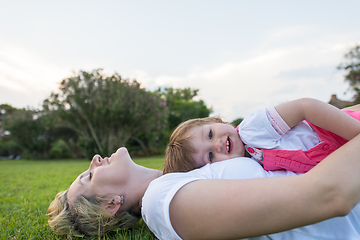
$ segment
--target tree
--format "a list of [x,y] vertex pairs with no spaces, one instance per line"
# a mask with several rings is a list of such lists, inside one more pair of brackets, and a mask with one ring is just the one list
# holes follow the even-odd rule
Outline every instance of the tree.
[[354,103],[360,103],[360,46],[358,45],[353,48],[347,53],[344,55],[346,61],[338,66],[338,69],[347,71],[347,73],[345,76],[345,81],[349,83],[351,89],[355,91],[354,99]]
[[18,110],[13,110],[11,114],[7,114],[4,120],[4,130],[9,132],[8,138],[12,141],[20,146],[24,150],[33,158],[48,158],[48,156],[51,146],[55,139],[55,126],[53,120],[50,116],[43,113],[37,110],[21,109],[16,109]]
[[[77,74],[63,80],[60,85],[60,93],[52,93],[50,97],[43,102],[44,109],[48,111],[55,111],[63,122],[67,126],[77,132],[79,136],[79,141],[86,151],[88,158],[95,153],[97,153],[107,156],[121,146],[124,146],[131,136],[138,131],[142,131],[147,132],[156,129],[158,121],[162,121],[166,108],[165,104],[160,96],[141,88],[140,84],[135,80],[131,81],[127,79],[123,79],[116,73],[110,76],[105,76],[100,68],[91,72],[81,71]],[[158,122],[160,126],[164,123]]]
[[189,119],[195,118],[199,118],[208,117],[212,110],[211,108],[208,108],[202,100],[196,101],[193,99],[196,97],[199,90],[197,89],[183,88],[185,89],[164,88],[166,89],[162,91],[159,89],[166,101],[167,105],[169,109],[168,122],[168,129],[172,132],[175,127],[180,123]]
[[11,118],[12,114],[16,111],[18,111],[19,110],[15,108],[10,105],[6,104],[1,104],[0,107],[0,156],[17,156],[21,154],[23,149],[22,148],[15,140],[11,138],[9,130],[5,130],[4,127],[7,118]]
[[[157,124],[157,128],[156,131],[147,132],[139,131],[132,136],[127,146],[129,150],[131,150],[132,154],[146,154],[150,152],[150,154],[162,152],[168,142],[170,135],[175,127],[182,122],[194,118],[208,117],[211,112],[211,108],[208,108],[202,100],[194,100],[199,90],[197,89],[194,90],[189,88],[180,89],[168,88],[162,89],[160,88],[153,93],[159,94],[167,106],[168,113],[161,116],[164,118],[160,121],[157,119],[158,122],[162,122],[164,124]],[[141,152],[140,149],[139,144],[141,147]]]
[[18,109],[11,106],[12,105],[5,104],[1,104],[0,107],[0,137],[4,136],[5,135],[4,126],[3,128],[4,119],[7,117],[11,116],[13,112],[18,111]]
[[238,118],[234,120],[231,122],[231,124],[232,126],[237,127],[243,120],[243,118]]

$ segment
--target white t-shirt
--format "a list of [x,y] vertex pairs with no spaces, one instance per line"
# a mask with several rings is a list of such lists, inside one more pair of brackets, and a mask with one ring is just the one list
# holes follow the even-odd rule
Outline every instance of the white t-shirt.
[[[257,148],[275,149],[298,150],[306,151],[318,144],[321,141],[315,131],[304,121],[292,128],[283,132],[273,126],[280,124],[286,124],[280,116],[276,117],[275,114],[277,114],[275,108],[270,109],[272,115],[269,117],[266,109],[262,109],[255,112],[250,115],[241,122],[238,129],[241,138],[244,143],[250,146]],[[269,118],[274,119],[275,117],[276,124],[273,124]]]
[[[141,210],[143,219],[150,229],[160,240],[175,239],[181,239],[174,230],[171,224],[169,214],[169,209],[170,203],[177,191],[183,186],[190,182],[202,179],[245,179],[278,176],[292,176],[296,174],[288,170],[272,171],[265,171],[258,163],[251,159],[245,158],[237,158],[205,165],[205,166],[187,173],[170,173],[158,178],[151,182],[142,200],[142,208]],[[315,224],[275,234],[252,238],[254,240],[262,240],[269,239],[280,240],[284,239],[307,240],[329,240],[351,240],[360,239],[360,206],[359,204],[345,217],[339,217],[331,219]]]

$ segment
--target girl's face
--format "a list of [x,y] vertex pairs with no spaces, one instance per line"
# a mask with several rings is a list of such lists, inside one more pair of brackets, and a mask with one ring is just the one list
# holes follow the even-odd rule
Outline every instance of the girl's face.
[[196,153],[192,155],[196,163],[197,167],[202,167],[208,163],[217,162],[237,157],[243,157],[245,154],[245,150],[244,145],[241,140],[235,128],[227,124],[219,123],[213,123],[204,125],[192,128],[189,132],[188,136],[192,136],[190,141],[197,151]]
[[133,163],[128,152],[126,148],[120,148],[109,158],[107,157],[103,158],[98,155],[94,156],[91,162],[88,170],[79,175],[69,188],[67,196],[70,203],[74,201],[78,195],[84,195],[89,196],[94,195],[106,197],[107,195],[115,193],[119,195],[123,194],[123,192],[130,176],[129,165]]

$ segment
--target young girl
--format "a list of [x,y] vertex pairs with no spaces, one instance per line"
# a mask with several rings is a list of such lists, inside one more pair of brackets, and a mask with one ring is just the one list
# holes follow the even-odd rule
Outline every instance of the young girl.
[[272,108],[259,110],[244,120],[236,129],[216,117],[189,120],[181,124],[174,130],[166,150],[166,158],[164,164],[164,173],[175,172],[184,172],[199,168],[209,163],[216,162],[249,154],[267,170],[287,169],[296,172],[303,173],[308,171],[319,162],[360,132],[360,114],[358,105],[343,111],[323,102],[308,98],[304,98],[285,103]]

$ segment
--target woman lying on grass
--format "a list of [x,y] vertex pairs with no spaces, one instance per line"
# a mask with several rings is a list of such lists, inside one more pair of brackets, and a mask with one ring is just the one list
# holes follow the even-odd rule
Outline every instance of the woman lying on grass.
[[[256,239],[360,239],[360,233],[360,164],[360,136],[358,135],[305,174],[297,175],[289,171],[279,171],[267,172],[258,163],[248,158],[228,160],[206,165],[202,168],[186,173],[172,173],[161,176],[163,172],[137,165],[131,159],[126,149],[121,148],[108,159],[95,155],[88,169],[77,178],[67,190],[58,194],[48,209],[49,224],[57,234],[82,234],[91,236],[102,235],[118,227],[128,227],[137,223],[140,214],[159,239],[234,239],[261,236]],[[278,177],[264,178],[267,174],[287,177]]]

